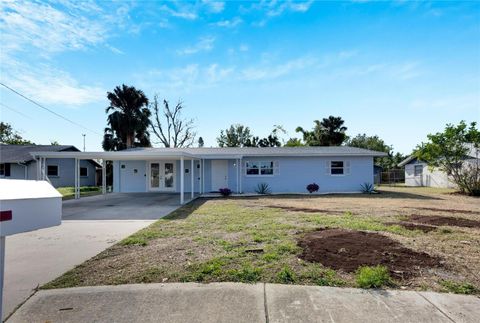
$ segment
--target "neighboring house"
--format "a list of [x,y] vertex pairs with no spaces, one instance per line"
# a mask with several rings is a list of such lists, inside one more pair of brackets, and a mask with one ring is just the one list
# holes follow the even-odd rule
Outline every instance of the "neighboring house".
[[[456,186],[445,172],[438,169],[429,167],[426,162],[417,159],[415,156],[411,155],[397,165],[400,167],[405,167],[405,186],[421,186],[445,188],[455,188]],[[479,150],[472,147],[466,157],[466,163],[474,162],[478,162],[479,158]]]
[[113,152],[86,152],[38,153],[37,156],[51,158],[92,158],[113,161],[113,192],[180,192],[183,203],[183,192],[205,193],[216,192],[221,188],[229,188],[236,193],[254,193],[259,183],[268,183],[272,193],[307,193],[306,186],[311,183],[317,183],[320,187],[319,193],[361,192],[361,184],[374,182],[373,158],[386,156],[386,153],[351,147],[339,146],[341,147],[288,147],[254,148],[138,148]]
[[[38,173],[37,160],[32,156],[31,152],[76,152],[80,151],[76,147],[69,145],[10,145],[0,144],[0,178],[11,179],[27,179],[34,180],[38,179]],[[75,181],[74,176],[74,168],[75,160],[71,158],[67,159],[47,158],[45,168],[46,175],[53,186],[57,187],[74,186]],[[100,166],[98,163],[92,160],[82,160],[80,166],[80,186],[92,186],[96,185],[96,168]]]

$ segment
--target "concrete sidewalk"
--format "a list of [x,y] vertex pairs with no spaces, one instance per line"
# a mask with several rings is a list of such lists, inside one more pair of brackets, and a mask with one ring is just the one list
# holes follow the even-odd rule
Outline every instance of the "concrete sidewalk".
[[216,283],[208,284],[183,283],[125,285],[92,287],[39,291],[22,306],[7,322],[11,323],[24,322],[225,322],[410,322],[477,322],[480,315],[480,298],[473,296],[407,291],[366,290],[347,288],[261,284]]

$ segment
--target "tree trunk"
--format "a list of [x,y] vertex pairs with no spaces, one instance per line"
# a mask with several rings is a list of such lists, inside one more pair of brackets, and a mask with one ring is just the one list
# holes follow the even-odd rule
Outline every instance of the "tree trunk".
[[134,147],[133,146],[133,135],[127,135],[126,139],[126,143],[127,149],[130,148]]

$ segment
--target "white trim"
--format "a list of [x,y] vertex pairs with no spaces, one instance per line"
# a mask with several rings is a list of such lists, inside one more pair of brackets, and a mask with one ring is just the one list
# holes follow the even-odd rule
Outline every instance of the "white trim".
[[185,201],[184,198],[184,157],[182,156],[180,160],[180,198],[180,204],[183,205]]
[[[270,160],[262,159],[264,160],[253,161],[247,160],[243,163],[245,163],[245,168],[244,176],[247,177],[252,177],[256,178],[261,177],[272,177],[276,176],[276,167],[280,167],[274,165],[278,164],[278,161],[274,160]],[[266,168],[268,169],[272,169],[272,174],[261,174],[262,167],[258,168],[259,173],[257,174],[247,174],[248,169],[255,169],[253,168],[248,168],[246,165],[246,164],[250,162],[254,162],[259,163],[259,164],[263,162],[266,163],[273,163],[273,167],[271,168]]]
[[195,198],[194,197],[194,189],[195,185],[194,176],[195,169],[194,160],[192,157],[191,162],[190,168],[191,176],[191,199]]
[[[152,192],[172,192],[176,191],[176,165],[175,161],[169,160],[158,160],[154,161],[148,161],[147,164],[147,191]],[[173,165],[173,186],[167,188],[165,185],[165,163],[169,163]],[[151,186],[151,164],[159,164],[159,187],[155,188]],[[163,177],[163,187],[162,182],[161,177]]]

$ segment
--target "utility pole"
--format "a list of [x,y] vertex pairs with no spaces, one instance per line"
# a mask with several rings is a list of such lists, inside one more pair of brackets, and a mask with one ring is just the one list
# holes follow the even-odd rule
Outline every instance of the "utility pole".
[[85,140],[86,134],[82,134],[83,138],[83,150],[85,153]]

